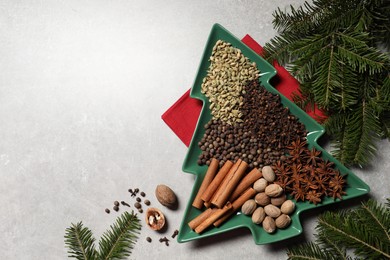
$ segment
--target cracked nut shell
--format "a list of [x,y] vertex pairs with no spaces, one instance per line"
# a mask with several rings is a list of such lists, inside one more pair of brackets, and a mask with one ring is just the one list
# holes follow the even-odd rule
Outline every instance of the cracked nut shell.
[[153,207],[149,208],[148,208],[146,213],[145,220],[146,224],[153,230],[157,230],[156,231],[160,230],[164,227],[166,223],[164,214],[158,209],[156,208],[151,208]]

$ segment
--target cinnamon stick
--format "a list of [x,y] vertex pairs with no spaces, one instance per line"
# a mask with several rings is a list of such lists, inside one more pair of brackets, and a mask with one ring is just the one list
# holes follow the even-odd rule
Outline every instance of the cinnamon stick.
[[217,220],[222,216],[228,212],[232,209],[232,205],[229,201],[222,209],[218,209],[215,211],[199,225],[195,228],[195,232],[198,233],[198,234],[202,232],[210,226]]
[[[236,163],[231,169],[235,168],[234,172],[231,170],[228,175],[223,182],[221,188],[221,192],[212,200],[212,204],[219,208],[222,208],[226,203],[236,187],[239,182],[242,178],[248,166],[246,162],[239,159]],[[237,168],[234,167],[237,165]]]
[[231,177],[238,168],[239,165],[241,161],[241,159],[240,159],[235,162],[230,169],[226,174],[222,181],[218,186],[216,190],[209,201],[204,204],[211,206],[211,203],[216,200],[216,199],[222,192],[222,188],[226,186],[227,180],[231,178]]
[[201,185],[195,198],[192,204],[192,206],[196,208],[201,209],[203,205],[203,201],[201,198],[201,197],[206,189],[212,181],[214,178],[217,172],[219,166],[219,162],[217,159],[213,158],[211,161]]
[[235,200],[232,204],[232,209],[216,221],[214,222],[214,226],[217,227],[218,227],[227,219],[234,213],[241,208],[242,205],[248,200],[252,198],[256,193],[256,191],[252,188],[250,187]]
[[202,200],[206,203],[210,205],[211,205],[210,200],[211,202],[212,197],[215,193],[220,185],[221,184],[231,168],[232,168],[233,164],[233,162],[229,160],[227,160],[217,174],[210,184],[208,186],[201,197]]
[[262,177],[262,173],[259,169],[255,168],[249,172],[241,181],[236,188],[232,194],[229,199],[229,201],[233,201],[238,198],[241,194],[255,182]]
[[212,214],[218,209],[215,208],[210,208],[206,210],[199,215],[188,223],[189,227],[193,230],[197,227]]

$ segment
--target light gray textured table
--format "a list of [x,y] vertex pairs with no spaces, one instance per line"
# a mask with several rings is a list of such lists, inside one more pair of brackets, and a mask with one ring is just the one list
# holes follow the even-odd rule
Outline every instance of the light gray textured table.
[[[165,210],[169,223],[167,236],[179,227],[194,180],[192,175],[182,173],[181,166],[187,149],[163,122],[160,117],[164,111],[192,85],[208,35],[214,23],[219,23],[240,38],[248,33],[262,45],[276,34],[272,27],[272,11],[278,7],[285,8],[290,1],[199,1],[65,0],[43,1],[3,0],[0,4],[0,200],[0,259],[63,259],[67,257],[63,236],[66,227],[81,220],[99,237],[119,214],[105,214],[104,209],[111,206],[114,200],[131,201],[127,189],[136,186],[145,191],[154,206],[158,205],[152,194],[157,184],[165,183],[172,187],[179,196],[180,204],[177,211]],[[203,240],[182,244],[173,241],[168,248],[157,241],[161,235],[143,227],[131,259],[248,259],[253,258],[284,259],[286,247],[303,240],[312,238],[316,217],[323,209],[303,215],[304,234],[296,239],[274,245],[256,246],[248,230],[240,230]],[[390,144],[384,140],[379,143],[380,153],[369,169],[354,169],[357,175],[367,182],[372,188],[371,196],[382,201],[389,196]],[[155,240],[150,244],[144,240],[149,235]],[[294,0],[295,5],[304,1]]]

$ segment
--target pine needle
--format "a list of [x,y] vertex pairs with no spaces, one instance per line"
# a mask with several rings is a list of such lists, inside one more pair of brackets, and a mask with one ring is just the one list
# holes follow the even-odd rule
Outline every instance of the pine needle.
[[70,227],[66,229],[65,239],[65,243],[69,249],[68,251],[69,257],[75,258],[81,260],[92,260],[97,259],[97,253],[94,246],[95,239],[94,239],[91,231],[87,227],[83,227],[82,221],[76,224],[76,225],[72,223]]
[[387,199],[387,203],[381,204],[371,199],[356,209],[334,212],[326,212],[319,217],[316,229],[318,233],[316,241],[303,244],[288,250],[287,253],[289,259],[342,259],[349,260],[353,258],[346,253],[351,250],[359,259],[390,259],[390,239],[389,235],[390,229],[390,199]]
[[134,212],[130,213],[126,211],[121,215],[111,227],[111,229],[105,232],[99,242],[99,250],[95,250],[95,241],[91,230],[83,226],[82,221],[66,229],[65,238],[65,243],[69,250],[68,251],[69,257],[75,258],[79,260],[102,260],[124,259],[129,256],[137,240],[137,236],[141,227],[140,221]]
[[[278,9],[274,12],[274,26],[280,33],[264,46],[266,57],[271,63],[275,59],[287,68],[294,77],[299,81],[303,98],[293,97],[302,108],[313,101],[329,116],[327,127],[336,148],[334,155],[345,164],[364,166],[368,164],[376,151],[375,141],[380,137],[390,137],[390,58],[388,54],[378,49],[377,44],[379,40],[390,48],[390,1],[380,0],[365,1],[347,0],[314,0],[310,4],[306,2],[301,6],[297,8],[290,6],[289,11]],[[304,97],[309,97],[311,101],[305,102]],[[337,124],[336,129],[329,129]],[[342,117],[337,116],[341,113]]]
[[124,212],[121,216],[117,218],[116,222],[112,225],[111,224],[111,229],[106,231],[99,242],[99,253],[100,259],[124,259],[130,255],[134,245],[137,239],[138,232],[141,228],[140,222],[136,215]]

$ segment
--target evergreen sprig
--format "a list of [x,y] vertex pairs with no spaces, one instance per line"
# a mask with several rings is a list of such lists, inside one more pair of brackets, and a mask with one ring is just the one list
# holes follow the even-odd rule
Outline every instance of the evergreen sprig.
[[303,6],[296,8],[291,6],[289,12],[278,9],[274,12],[274,26],[280,33],[265,45],[265,57],[270,61],[276,60],[287,68],[300,83],[300,93],[294,95],[293,100],[303,108],[312,107],[315,102],[329,116],[324,125],[335,145],[334,155],[342,162],[348,164],[366,165],[375,154],[376,150],[375,141],[382,137],[390,138],[390,60],[389,55],[378,48],[377,44],[381,43],[385,48],[390,48],[390,1],[380,0],[315,0],[310,4],[305,2]]
[[337,212],[326,212],[319,217],[316,229],[318,231],[316,242],[310,242],[288,250],[288,258],[292,260],[303,259],[353,259],[347,254],[348,250],[352,250],[355,256],[361,257],[363,259],[390,259],[390,202],[388,199],[386,204],[381,204],[373,200],[369,200],[356,209]]
[[93,236],[92,231],[86,227],[83,227],[82,221],[76,224],[71,224],[71,227],[66,229],[65,239],[65,243],[69,249],[68,253],[70,257],[81,259],[97,259],[97,253],[95,249],[95,244],[94,246],[95,239]]
[[91,230],[83,226],[82,222],[75,224],[71,224],[71,227],[67,228],[65,234],[65,243],[68,249],[69,257],[78,259],[79,260],[91,260],[126,259],[131,253],[135,243],[136,243],[141,226],[140,221],[135,213],[124,212],[121,216],[117,218],[115,223],[109,227],[111,228],[105,232],[99,242],[99,250],[95,250],[95,240]]

